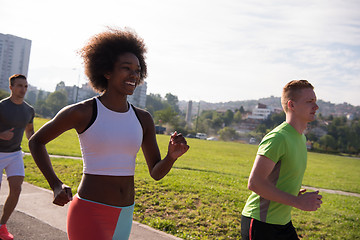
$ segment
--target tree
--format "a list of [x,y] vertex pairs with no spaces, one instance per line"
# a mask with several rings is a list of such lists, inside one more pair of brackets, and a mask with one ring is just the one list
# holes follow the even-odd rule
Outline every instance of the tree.
[[41,100],[46,100],[46,96],[47,97],[45,92],[43,90],[39,90],[38,94],[37,95],[36,101]]
[[178,113],[180,113],[180,110],[178,104],[179,100],[178,102],[178,97],[174,95],[170,94],[172,93],[167,93],[165,96],[166,102]]
[[195,130],[196,132],[209,133],[209,131],[211,128],[211,119],[206,118],[204,119],[199,118],[199,120],[197,122],[197,126]]
[[230,127],[225,127],[219,131],[218,134],[220,135],[220,139],[224,140],[225,141],[231,141],[237,139],[238,135],[235,130],[236,129],[234,129]]
[[151,94],[147,95],[146,104],[146,108],[153,116],[155,112],[166,108],[170,105],[164,101],[163,100],[160,95],[161,94],[155,94],[149,93]]
[[336,140],[332,136],[327,134],[327,135],[322,136],[319,141],[319,144],[325,149],[323,150],[330,151],[328,150],[332,151],[336,150]]
[[228,109],[225,113],[223,119],[223,123],[224,121],[225,126],[230,126],[233,121],[234,117],[234,112],[232,110]]
[[239,110],[241,114],[245,113],[244,107],[242,105]]
[[171,123],[178,114],[169,106],[165,109],[156,111],[154,114],[154,117],[155,123],[160,123],[158,122],[165,123]]
[[268,129],[272,129],[279,125],[280,124],[285,121],[285,113],[283,112],[279,113],[275,113],[270,115],[263,123],[264,123],[266,128]]
[[215,111],[212,110],[206,110],[202,111],[202,112],[200,116],[201,119],[208,119],[212,120],[213,116],[213,112]]
[[312,142],[316,142],[318,139],[318,138],[314,133],[310,132],[306,134],[307,141],[308,140]]
[[38,99],[34,107],[35,109],[35,113],[40,116],[45,118],[50,117],[52,116],[52,112],[50,108],[47,105],[45,101],[46,100],[42,100]]
[[351,124],[349,136],[349,141],[348,152],[350,153],[359,154],[360,152],[360,137],[359,139],[360,133],[360,121],[358,120],[356,121],[355,121]]
[[222,128],[224,123],[223,117],[217,112],[215,111],[213,111],[212,114],[211,126],[216,132]]
[[0,100],[5,98],[9,96],[10,94],[10,93],[2,89],[0,89]]
[[57,112],[67,105],[67,97],[65,93],[61,91],[56,91],[52,93],[51,93],[46,100],[45,103],[50,110],[51,117],[55,116]]
[[240,123],[242,119],[242,115],[241,111],[236,111],[234,115],[233,120],[235,123]]
[[26,98],[26,100],[29,104],[34,105],[36,104],[36,91],[27,91]]
[[256,128],[256,132],[262,134],[260,135],[265,135],[267,133],[267,129],[265,124],[259,124]]

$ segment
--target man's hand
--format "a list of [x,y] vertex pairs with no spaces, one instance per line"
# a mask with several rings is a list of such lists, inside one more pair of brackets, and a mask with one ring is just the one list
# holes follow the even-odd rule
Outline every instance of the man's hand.
[[0,133],[0,139],[5,140],[7,141],[12,139],[14,135],[13,131],[14,129],[15,128],[10,128],[12,129],[9,129]]
[[322,200],[322,195],[319,195],[319,191],[313,192],[306,192],[306,189],[301,189],[298,195],[297,199],[297,203],[295,207],[304,211],[315,211],[320,207],[322,203],[321,198]]

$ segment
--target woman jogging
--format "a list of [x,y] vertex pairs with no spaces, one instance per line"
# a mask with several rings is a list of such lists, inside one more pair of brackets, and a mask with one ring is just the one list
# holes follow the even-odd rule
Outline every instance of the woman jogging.
[[[54,193],[54,199],[53,203],[62,206],[71,201],[66,222],[69,240],[96,239],[108,240],[113,239],[128,239],[130,234],[134,207],[134,175],[136,155],[141,146],[145,157],[151,177],[157,180],[162,179],[171,169],[175,161],[187,151],[189,147],[185,139],[182,135],[175,132],[170,138],[167,155],[162,160],[157,143],[153,119],[147,111],[135,107],[127,102],[127,95],[132,95],[135,89],[147,75],[147,66],[145,60],[146,47],[143,40],[134,32],[128,29],[122,30],[110,29],[92,37],[89,41],[80,51],[85,67],[85,72],[91,84],[102,95],[91,99],[65,107],[56,116],[33,135],[29,142],[31,152],[35,161],[47,180]],[[70,129],[74,129],[78,132],[83,159],[83,176],[76,195],[72,198],[71,189],[60,180],[55,173],[45,146],[49,142]]]

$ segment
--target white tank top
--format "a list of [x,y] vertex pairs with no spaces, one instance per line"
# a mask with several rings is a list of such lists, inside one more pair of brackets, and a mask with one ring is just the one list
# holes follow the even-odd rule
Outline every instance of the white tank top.
[[132,106],[124,113],[115,112],[106,108],[97,97],[96,99],[97,115],[95,121],[82,133],[78,134],[83,158],[83,173],[98,175],[125,176],[134,176],[135,164],[136,156],[142,143],[143,135],[142,127],[138,119]]

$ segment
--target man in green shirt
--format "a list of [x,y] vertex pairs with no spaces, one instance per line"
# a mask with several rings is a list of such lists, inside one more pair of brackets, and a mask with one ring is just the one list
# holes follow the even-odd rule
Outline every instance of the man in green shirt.
[[294,80],[285,85],[283,90],[281,100],[282,106],[286,114],[286,121],[278,126],[265,136],[259,145],[257,155],[248,182],[248,188],[253,191],[247,201],[242,213],[241,228],[242,240],[255,240],[259,239],[264,240],[291,240],[299,239],[293,226],[291,220],[291,209],[294,207],[306,211],[316,211],[320,206],[322,197],[318,192],[305,193],[306,190],[300,190],[304,173],[306,168],[307,160],[306,138],[303,133],[307,127],[307,124],[315,119],[315,114],[318,107],[316,103],[316,96],[312,86],[307,80]]

